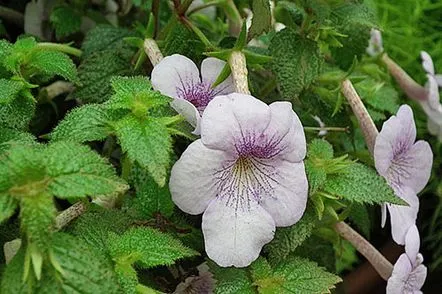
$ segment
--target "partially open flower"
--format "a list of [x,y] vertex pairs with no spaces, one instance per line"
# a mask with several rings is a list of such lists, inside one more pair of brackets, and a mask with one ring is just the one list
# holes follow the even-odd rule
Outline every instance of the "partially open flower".
[[222,84],[213,88],[212,86],[218,77],[226,63],[224,61],[214,58],[206,58],[201,65],[201,74],[194,62],[185,56],[175,54],[165,58],[155,66],[152,72],[151,79],[152,85],[155,90],[159,90],[163,94],[175,98],[171,105],[177,112],[184,116],[189,123],[195,127],[195,134],[200,134],[200,121],[202,113],[208,104],[215,96],[229,94],[234,92],[233,81],[230,75]]
[[416,226],[414,224],[407,232],[405,240],[405,253],[400,256],[394,266],[392,274],[387,283],[387,294],[415,294],[422,293],[420,290],[425,281],[427,273],[427,268],[422,264],[423,258],[419,251],[420,244],[419,233]]
[[299,119],[288,102],[276,102],[268,105],[249,95],[235,93],[225,96],[219,96],[213,99],[204,112],[201,124],[201,138],[191,144],[172,168],[170,182],[170,189],[173,201],[182,210],[191,214],[203,214],[202,227],[207,255],[221,266],[247,266],[258,257],[262,246],[273,239],[275,226],[290,226],[297,222],[302,216],[306,207],[308,187],[303,160],[306,153],[306,143],[303,128]]
[[426,52],[422,50],[421,55],[422,61],[422,65],[427,74],[427,78],[428,80],[425,86],[427,90],[427,95],[426,100],[418,101],[421,105],[428,118],[428,129],[431,134],[437,136],[442,141],[442,106],[440,102],[439,91],[439,87],[442,87],[442,75],[435,74],[434,64],[430,55]]
[[384,50],[382,40],[382,36],[380,31],[376,29],[371,29],[370,36],[369,45],[366,50],[367,54],[373,57],[380,55]]
[[388,208],[391,218],[392,235],[395,242],[399,244],[404,244],[405,240],[405,236],[409,228],[415,224],[419,206],[417,195],[426,185],[430,177],[432,162],[432,151],[428,143],[424,141],[419,141],[415,143],[416,137],[416,129],[411,108],[406,105],[402,105],[399,109],[397,115],[390,118],[384,123],[381,131],[377,137],[374,149],[374,154],[375,166],[379,174],[384,177],[395,192],[397,196],[408,202],[409,206],[402,206],[390,204],[384,205],[382,211],[382,223],[385,224],[386,216],[386,208]]

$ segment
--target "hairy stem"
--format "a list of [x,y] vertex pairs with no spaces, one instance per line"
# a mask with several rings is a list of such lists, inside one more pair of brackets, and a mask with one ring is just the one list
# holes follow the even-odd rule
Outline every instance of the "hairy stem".
[[60,95],[65,93],[69,93],[73,91],[74,87],[72,83],[64,81],[57,81],[45,87],[42,91],[46,94],[44,102],[48,102]]
[[82,214],[87,210],[87,205],[83,202],[77,202],[65,210],[60,213],[56,218],[56,221],[55,226],[56,230],[60,230],[61,229],[67,225],[73,220]]
[[347,79],[342,82],[342,86],[341,90],[343,94],[346,98],[352,109],[358,121],[365,139],[368,149],[373,156],[374,147],[376,138],[379,133],[373,121],[363,103],[361,99],[354,88],[350,80]]
[[148,38],[144,40],[144,42],[143,47],[146,54],[154,67],[155,66],[163,59],[163,56],[155,40]]
[[82,51],[81,50],[70,46],[65,44],[61,44],[46,42],[42,42],[37,44],[37,46],[42,49],[47,49],[61,52],[79,57],[82,55]]
[[24,24],[24,15],[21,13],[7,7],[1,6],[0,7],[0,18],[8,21],[16,25],[21,28],[23,28]]
[[387,67],[390,73],[394,78],[401,88],[406,94],[410,98],[417,101],[423,101],[427,100],[428,91],[411,78],[405,71],[386,54],[383,53],[382,60]]
[[228,62],[231,68],[233,80],[236,92],[244,94],[250,94],[248,86],[248,73],[246,65],[246,59],[244,54],[240,51],[233,51],[230,56]]
[[336,223],[334,228],[337,233],[342,237],[350,242],[367,260],[371,263],[374,268],[384,280],[388,280],[391,275],[393,270],[393,266],[376,248],[358,233],[350,227],[350,226],[343,222]]

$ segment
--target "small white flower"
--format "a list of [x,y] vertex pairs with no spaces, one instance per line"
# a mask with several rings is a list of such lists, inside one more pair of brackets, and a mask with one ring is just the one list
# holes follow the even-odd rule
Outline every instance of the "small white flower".
[[194,62],[188,58],[179,54],[175,54],[166,57],[154,67],[151,77],[152,87],[163,94],[175,98],[170,105],[178,112],[184,116],[189,123],[195,127],[195,134],[200,134],[200,122],[202,113],[208,104],[215,96],[229,94],[235,91],[231,75],[223,82],[214,88],[212,86],[218,77],[226,63],[218,59],[209,57],[204,60],[201,65],[201,74]]
[[290,226],[297,222],[302,216],[306,207],[308,187],[303,160],[306,153],[306,142],[302,125],[289,102],[276,102],[268,105],[249,95],[234,93],[229,95],[215,97],[207,107],[203,115],[201,125],[201,138],[190,145],[172,168],[169,186],[173,200],[180,209],[191,214],[203,214],[202,223],[206,251],[209,257],[221,266],[231,266],[246,267],[258,257],[262,247],[273,239],[276,226]]
[[380,31],[376,29],[371,29],[370,36],[369,45],[366,49],[367,54],[373,57],[377,56],[384,52],[384,50],[382,40],[382,36]]

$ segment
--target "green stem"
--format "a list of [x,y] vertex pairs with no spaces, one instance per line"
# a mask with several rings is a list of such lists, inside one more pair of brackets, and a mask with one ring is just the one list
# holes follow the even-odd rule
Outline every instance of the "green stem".
[[191,29],[198,37],[204,44],[209,51],[213,50],[215,47],[207,38],[201,30],[185,17],[182,17],[181,19],[183,23]]
[[24,15],[21,13],[9,8],[2,6],[0,6],[0,19],[3,19],[8,21],[20,27],[21,29],[24,25]]
[[243,20],[233,0],[225,0],[225,2],[223,8],[229,22],[229,33],[234,36],[238,36],[241,30]]
[[38,43],[38,45],[37,46],[42,49],[46,49],[53,50],[61,52],[79,57],[81,56],[83,52],[79,49],[69,46],[70,45],[61,44],[46,42],[41,42],[43,43]]
[[340,127],[304,127],[304,130],[309,131],[315,131],[313,132],[324,130],[329,131],[346,132],[348,131],[348,128]]

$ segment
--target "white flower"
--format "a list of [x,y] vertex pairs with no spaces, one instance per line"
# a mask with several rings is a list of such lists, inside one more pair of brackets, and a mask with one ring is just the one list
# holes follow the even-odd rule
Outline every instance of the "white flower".
[[366,49],[367,54],[373,57],[377,56],[384,52],[383,44],[382,40],[382,36],[380,31],[376,29],[371,29],[370,36],[369,45]]
[[202,225],[206,250],[209,257],[221,266],[231,266],[246,267],[257,258],[263,245],[271,241],[274,236],[275,226],[290,226],[297,222],[302,216],[306,207],[308,187],[303,160],[306,153],[306,143],[303,128],[299,119],[293,111],[290,102],[276,102],[268,105],[249,95],[234,93],[226,96],[219,96],[213,99],[204,112],[201,124],[201,138],[191,144],[172,168],[170,182],[170,189],[173,201],[182,210],[191,214],[203,214]]
[[222,83],[212,89],[212,86],[218,77],[226,63],[224,61],[214,58],[206,58],[201,65],[201,74],[194,62],[185,56],[175,54],[165,58],[155,66],[152,72],[151,79],[152,85],[154,89],[159,91],[163,94],[175,98],[171,105],[177,112],[184,116],[189,123],[195,127],[195,134],[200,134],[200,122],[201,116],[209,102],[217,95],[223,95],[232,93],[234,89],[232,77],[230,76]]

